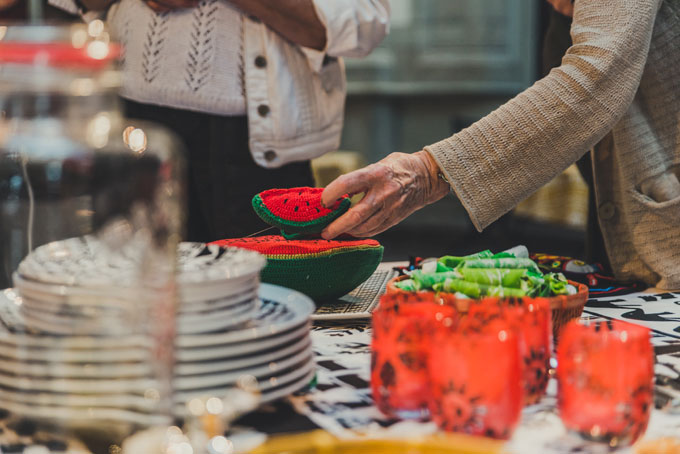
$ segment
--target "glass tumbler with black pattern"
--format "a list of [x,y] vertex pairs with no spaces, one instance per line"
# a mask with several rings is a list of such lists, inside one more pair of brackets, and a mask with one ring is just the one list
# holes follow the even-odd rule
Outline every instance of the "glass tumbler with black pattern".
[[521,356],[522,380],[524,388],[524,405],[536,404],[545,394],[549,378],[550,362],[552,350],[552,328],[550,302],[544,298],[498,298],[494,297],[484,299],[475,304],[471,304],[468,313],[472,321],[482,324],[494,319],[502,319],[508,322],[518,337]]
[[443,430],[501,439],[509,439],[519,421],[523,400],[523,389],[521,381],[521,357],[518,337],[508,322],[499,317],[481,325],[470,316],[460,321],[455,331],[438,329],[433,338],[428,366],[430,386],[429,407],[432,420]]
[[374,311],[372,318],[372,336],[371,387],[375,404],[385,414],[403,419],[425,419],[428,415],[428,406],[429,381],[427,367],[428,355],[431,349],[432,335],[438,327],[449,330],[457,321],[457,312],[453,306],[441,304],[434,294],[398,294],[389,294],[382,297],[379,307]]
[[571,322],[562,331],[558,351],[558,365],[557,374],[559,386],[558,404],[562,420],[567,429],[585,439],[608,444],[612,447],[631,445],[645,432],[650,415],[653,396],[654,356],[648,328],[621,321],[608,321],[591,323]]

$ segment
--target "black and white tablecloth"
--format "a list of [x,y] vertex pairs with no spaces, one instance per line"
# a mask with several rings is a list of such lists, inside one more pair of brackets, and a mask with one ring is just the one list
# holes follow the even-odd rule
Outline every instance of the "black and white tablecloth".
[[[321,428],[339,437],[385,437],[426,434],[437,431],[432,423],[401,421],[385,417],[372,404],[369,381],[370,367],[370,320],[358,320],[318,322],[314,325],[312,333],[317,369],[317,377],[313,386],[283,401],[265,407],[238,420],[236,426],[267,434],[304,431]],[[652,439],[680,434],[680,403],[676,409],[678,413],[674,415],[672,401],[675,395],[680,397],[680,292],[650,290],[620,290],[600,292],[588,301],[582,317],[593,319],[620,319],[647,326],[653,331],[653,341],[657,355],[657,402],[667,407],[663,410],[655,409],[645,438]],[[605,447],[585,443],[568,435],[562,425],[555,407],[556,383],[551,381],[548,394],[539,404],[525,409],[521,423],[507,447],[509,452],[525,454],[592,453],[607,452]],[[6,415],[0,410],[0,450],[5,453],[22,452],[32,453],[63,452],[68,444],[38,431],[30,421],[2,422]],[[80,444],[71,444],[72,452],[86,452]],[[41,450],[35,451],[35,444],[41,445]],[[622,453],[634,452],[625,448]]]

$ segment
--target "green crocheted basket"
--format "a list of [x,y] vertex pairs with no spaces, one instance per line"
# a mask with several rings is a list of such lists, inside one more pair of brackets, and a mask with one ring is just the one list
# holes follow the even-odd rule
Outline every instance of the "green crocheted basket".
[[310,296],[314,301],[319,302],[336,299],[350,292],[370,277],[381,261],[384,249],[377,241],[368,239],[341,241],[316,239],[310,240],[288,240],[281,236],[270,236],[221,240],[214,243],[223,246],[241,247],[259,252],[267,257],[267,265],[262,272],[261,277],[263,282],[279,285],[297,290]]
[[300,234],[308,234],[319,233],[329,224],[349,209],[351,203],[349,197],[345,195],[330,208],[324,207],[321,203],[321,196],[323,188],[300,187],[285,189],[272,189],[264,191],[254,196],[252,200],[252,205],[257,215],[267,224],[280,228],[285,238],[293,238]]

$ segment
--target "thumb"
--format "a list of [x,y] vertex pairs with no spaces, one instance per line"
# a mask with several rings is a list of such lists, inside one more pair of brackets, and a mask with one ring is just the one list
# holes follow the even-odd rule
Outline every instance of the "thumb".
[[367,174],[364,168],[338,177],[325,188],[322,194],[321,201],[325,207],[330,207],[345,194],[353,195],[361,192],[365,192],[368,187]]

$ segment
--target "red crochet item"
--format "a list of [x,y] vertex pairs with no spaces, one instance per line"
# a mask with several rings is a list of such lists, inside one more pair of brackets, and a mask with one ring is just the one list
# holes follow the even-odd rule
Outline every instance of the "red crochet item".
[[251,202],[257,215],[267,223],[281,229],[286,235],[302,233],[319,233],[326,226],[349,209],[351,203],[348,196],[344,196],[329,209],[321,204],[321,196],[323,188],[300,187],[285,189],[271,189],[257,194]]
[[279,285],[297,290],[306,294],[316,301],[332,300],[347,294],[370,277],[380,263],[383,253],[383,248],[377,241],[368,239],[341,241],[317,239],[299,240],[288,240],[281,236],[266,236],[223,240],[212,243],[222,246],[232,246],[253,250],[261,253],[267,257],[267,265],[261,273],[262,282]]
[[381,248],[381,246],[376,240],[368,239],[346,240],[341,241],[333,240],[316,239],[296,240],[289,240],[277,235],[269,235],[265,236],[220,240],[213,243],[222,246],[228,246],[239,247],[256,251],[270,258],[280,258],[283,256],[304,256],[321,255],[342,250],[343,251],[368,248]]

